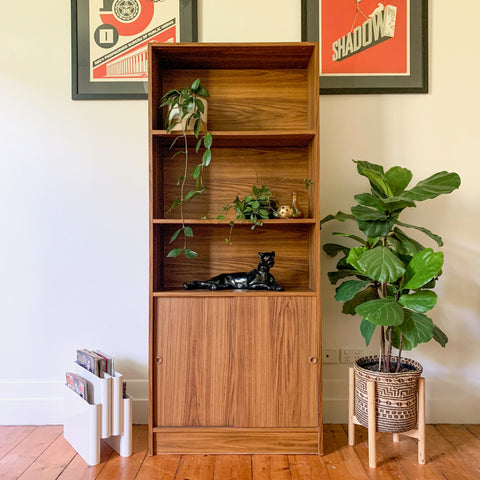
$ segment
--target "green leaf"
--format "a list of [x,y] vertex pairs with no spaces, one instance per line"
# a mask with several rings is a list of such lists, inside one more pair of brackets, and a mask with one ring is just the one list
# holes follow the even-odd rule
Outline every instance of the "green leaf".
[[175,241],[179,234],[182,230],[182,228],[179,229],[173,233],[173,234],[170,239],[169,243],[171,243]]
[[195,121],[194,126],[194,134],[197,139],[198,139],[200,130],[201,122],[199,118],[198,117]]
[[338,302],[345,302],[351,300],[370,283],[369,281],[353,280],[349,280],[344,282],[336,289],[336,293],[335,298]]
[[184,250],[181,248],[174,248],[168,252],[167,257],[176,257]]
[[430,247],[413,256],[413,258],[407,266],[404,282],[402,286],[403,289],[408,289],[415,290],[422,287],[435,277],[440,271],[443,265],[444,256],[442,252],[435,253]]
[[187,193],[185,197],[185,201],[187,201],[194,197],[195,196],[199,194],[200,193],[196,190],[192,190]]
[[343,252],[345,256],[348,256],[350,249],[344,246],[336,244],[328,243],[323,246],[323,249],[326,254],[331,257],[335,257],[339,252]]
[[370,342],[377,325],[366,320],[367,319],[362,319],[360,327],[360,331],[365,340],[366,344],[366,346],[368,346]]
[[398,301],[402,305],[414,311],[419,313],[423,313],[428,311],[432,309],[435,305],[437,301],[437,295],[433,291],[427,290],[422,290],[410,294],[406,294],[401,296]]
[[182,202],[179,198],[176,198],[172,204],[167,211],[167,213],[170,213],[173,209],[174,208]]
[[193,237],[193,231],[191,227],[187,226],[183,228],[184,233],[185,237]]
[[360,205],[368,207],[372,207],[382,211],[384,211],[384,205],[380,200],[379,198],[369,193],[361,193],[363,194],[358,194],[354,196],[355,202],[356,200]]
[[356,315],[355,309],[357,306],[364,303],[377,298],[375,289],[372,287],[368,287],[356,295],[352,300],[345,302],[342,308],[342,313],[352,315]]
[[399,241],[398,253],[403,254],[412,255],[412,256],[421,251],[425,249],[425,247],[415,240],[408,236],[401,230],[399,228],[395,227],[393,231],[392,237]]
[[196,153],[198,153],[201,147],[202,143],[202,138],[201,138],[197,141],[195,149]]
[[352,213],[358,221],[386,221],[389,217],[383,213],[371,208],[359,205],[351,208]]
[[202,162],[205,167],[208,167],[211,161],[212,154],[210,149],[206,149],[204,153],[202,158]]
[[195,252],[190,249],[185,249],[184,251],[184,255],[188,258],[194,258],[198,256],[198,253]]
[[343,269],[338,271],[328,272],[327,275],[329,279],[331,284],[335,285],[339,280],[350,276],[356,276],[360,273],[355,270],[351,270]]
[[392,228],[394,224],[390,219],[386,221],[357,221],[357,224],[360,230],[369,238],[374,238],[387,236]]
[[199,178],[201,172],[202,166],[200,163],[198,166],[197,164],[192,173],[192,178],[195,179]]
[[416,226],[408,224],[398,221],[394,222],[398,225],[408,228],[413,228],[418,230],[424,233],[434,240],[438,245],[439,246],[443,246],[443,242],[440,236],[437,235],[433,233],[427,229],[423,227]]
[[398,302],[391,298],[372,300],[357,306],[355,309],[356,313],[368,321],[377,325],[390,326],[401,325],[404,320],[404,311]]
[[360,243],[361,244],[366,246],[368,244],[367,241],[358,236],[352,234],[348,234],[339,232],[333,232],[332,235],[335,236],[340,236],[352,239]]
[[364,272],[363,268],[359,265],[358,261],[363,254],[367,251],[367,247],[356,247],[351,249],[347,257],[346,261],[351,265],[358,271],[363,273]]
[[439,343],[442,347],[445,347],[448,342],[448,338],[444,332],[439,328],[436,326],[434,326],[433,339]]
[[196,98],[195,99],[195,104],[197,109],[202,113],[204,113],[204,105],[202,101],[200,99]]
[[321,220],[320,222],[321,226],[322,224],[332,220],[336,220],[344,222],[344,221],[349,220],[355,220],[355,216],[339,211],[336,215],[328,215]]
[[405,321],[400,327],[401,330],[404,336],[412,342],[415,346],[419,343],[425,343],[431,340],[434,334],[434,326],[432,320],[424,314],[411,311],[405,309]]
[[410,182],[412,178],[412,172],[408,169],[396,166],[389,169],[385,174],[385,175],[394,195],[400,195],[406,188]]
[[393,283],[405,274],[405,267],[402,261],[387,247],[378,246],[370,250],[367,251],[359,258],[358,263],[367,276],[379,282],[385,283],[386,282]]
[[392,327],[392,346],[398,349],[400,348],[400,337],[402,334],[402,342],[401,344],[402,350],[407,351],[411,350],[417,346],[416,342],[409,339],[404,336],[401,329],[403,325],[399,327],[398,326]]
[[383,170],[382,166],[363,161],[354,161],[357,165],[357,170],[359,174],[368,178],[373,189],[379,193],[384,197],[393,196],[393,194]]
[[204,136],[203,138],[204,146],[208,149],[210,149],[212,145],[213,141],[213,139],[211,133],[207,132]]
[[424,180],[420,181],[415,187],[408,191],[404,192],[403,196],[416,201],[421,201],[435,198],[442,194],[447,194],[460,187],[461,181],[459,175],[455,173],[450,173],[445,171],[441,171]]
[[198,78],[192,83],[191,88],[191,90],[195,92],[196,92],[200,85],[200,79]]

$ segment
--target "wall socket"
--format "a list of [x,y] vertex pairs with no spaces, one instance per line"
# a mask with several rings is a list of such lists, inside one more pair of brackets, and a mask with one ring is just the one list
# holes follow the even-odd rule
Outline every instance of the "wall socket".
[[362,349],[353,349],[348,348],[350,349],[341,349],[341,363],[345,363],[352,364],[364,355]]
[[338,363],[338,361],[339,353],[337,348],[332,348],[328,349],[323,349],[322,352],[322,363],[325,364],[334,364]]

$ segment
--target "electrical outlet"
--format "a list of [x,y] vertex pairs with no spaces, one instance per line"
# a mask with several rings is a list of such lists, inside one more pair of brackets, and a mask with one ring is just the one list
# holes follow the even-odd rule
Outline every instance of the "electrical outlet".
[[327,364],[333,364],[338,363],[338,349],[323,349],[322,354],[322,363]]
[[341,363],[345,363],[352,364],[357,360],[363,356],[363,350],[361,349],[341,349]]

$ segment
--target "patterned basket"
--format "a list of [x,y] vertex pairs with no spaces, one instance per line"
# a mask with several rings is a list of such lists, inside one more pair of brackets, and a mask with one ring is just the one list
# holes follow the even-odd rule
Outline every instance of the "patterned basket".
[[[354,365],[355,377],[355,414],[358,420],[363,426],[368,427],[368,412],[367,381],[372,380],[376,382],[376,399],[377,431],[391,433],[401,433],[416,428],[417,422],[417,412],[418,380],[424,368],[418,362],[402,357],[402,367],[410,367],[411,371],[399,373],[386,373],[373,371],[363,367],[379,364],[379,356],[366,356],[357,360]],[[397,363],[398,357],[392,357],[391,362]]]

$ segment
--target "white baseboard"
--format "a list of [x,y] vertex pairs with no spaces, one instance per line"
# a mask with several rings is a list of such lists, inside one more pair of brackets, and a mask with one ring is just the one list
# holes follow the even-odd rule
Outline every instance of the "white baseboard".
[[[54,425],[63,424],[64,417],[63,394],[64,383],[60,381],[0,381],[0,425]],[[133,398],[132,406],[133,424],[148,424],[148,380],[127,380],[127,391]]]

